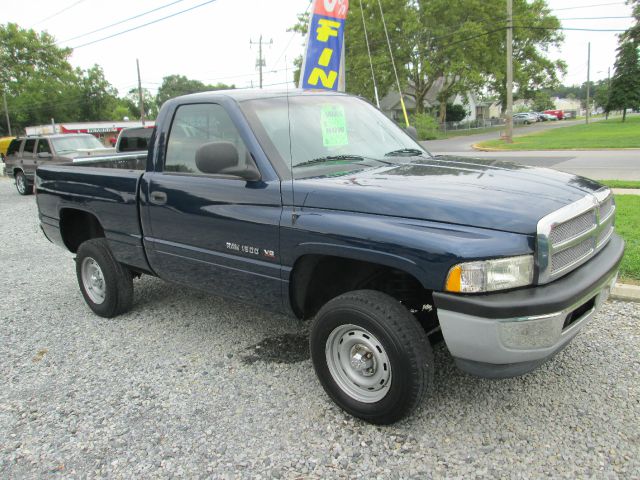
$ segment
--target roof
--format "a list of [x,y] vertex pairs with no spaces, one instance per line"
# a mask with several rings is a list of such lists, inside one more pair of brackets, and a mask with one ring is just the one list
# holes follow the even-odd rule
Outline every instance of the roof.
[[198,99],[200,100],[211,99],[222,96],[234,99],[239,102],[260,99],[284,97],[288,96],[315,95],[348,95],[342,92],[337,92],[326,90],[305,90],[296,88],[287,90],[244,89],[217,90],[197,93],[181,96],[175,98],[180,100],[189,99]]

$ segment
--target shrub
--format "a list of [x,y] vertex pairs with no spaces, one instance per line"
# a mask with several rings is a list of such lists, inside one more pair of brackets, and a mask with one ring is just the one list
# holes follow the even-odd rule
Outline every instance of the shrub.
[[430,140],[438,138],[439,127],[438,123],[435,118],[428,114],[423,113],[421,114],[416,114],[412,116],[412,123],[418,131],[418,136],[420,140]]

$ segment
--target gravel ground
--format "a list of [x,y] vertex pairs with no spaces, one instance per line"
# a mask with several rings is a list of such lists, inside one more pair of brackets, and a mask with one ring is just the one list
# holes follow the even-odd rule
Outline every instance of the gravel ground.
[[444,346],[436,348],[436,383],[419,410],[409,419],[389,427],[374,427],[345,415],[331,403],[316,380],[305,345],[307,325],[251,307],[194,292],[147,277],[135,281],[135,303],[132,312],[111,321],[93,315],[83,301],[76,282],[72,255],[49,243],[39,231],[34,197],[20,197],[7,179],[0,179],[0,286],[4,296],[0,312],[0,478],[108,477],[113,478],[201,477],[303,478],[541,478],[640,478],[640,304],[610,302],[569,348],[535,372],[520,378],[495,381],[474,378],[457,371]]

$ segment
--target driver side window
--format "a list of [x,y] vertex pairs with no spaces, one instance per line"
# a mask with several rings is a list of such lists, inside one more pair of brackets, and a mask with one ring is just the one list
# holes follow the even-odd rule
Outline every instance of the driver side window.
[[222,106],[215,104],[180,105],[175,113],[168,139],[164,171],[197,174],[205,174],[196,167],[196,153],[199,147],[206,143],[217,142],[229,142],[235,145],[238,152],[239,163],[243,166],[248,154],[248,151],[234,124]]
[[48,140],[44,139],[41,139],[38,141],[36,153],[51,153],[51,151]]

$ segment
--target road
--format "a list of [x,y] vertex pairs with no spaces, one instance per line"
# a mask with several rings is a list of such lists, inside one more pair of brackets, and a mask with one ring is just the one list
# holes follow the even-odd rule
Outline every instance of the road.
[[[480,152],[473,149],[472,145],[479,142],[497,138],[500,133],[494,132],[423,142],[422,143],[431,153],[442,155],[453,155],[494,159],[501,160],[508,160],[527,165],[551,168],[591,178],[602,180],[610,179],[629,180],[640,180],[640,149],[628,150],[539,151]],[[563,121],[522,127],[515,130],[516,134],[528,133],[578,124],[582,121]]]

